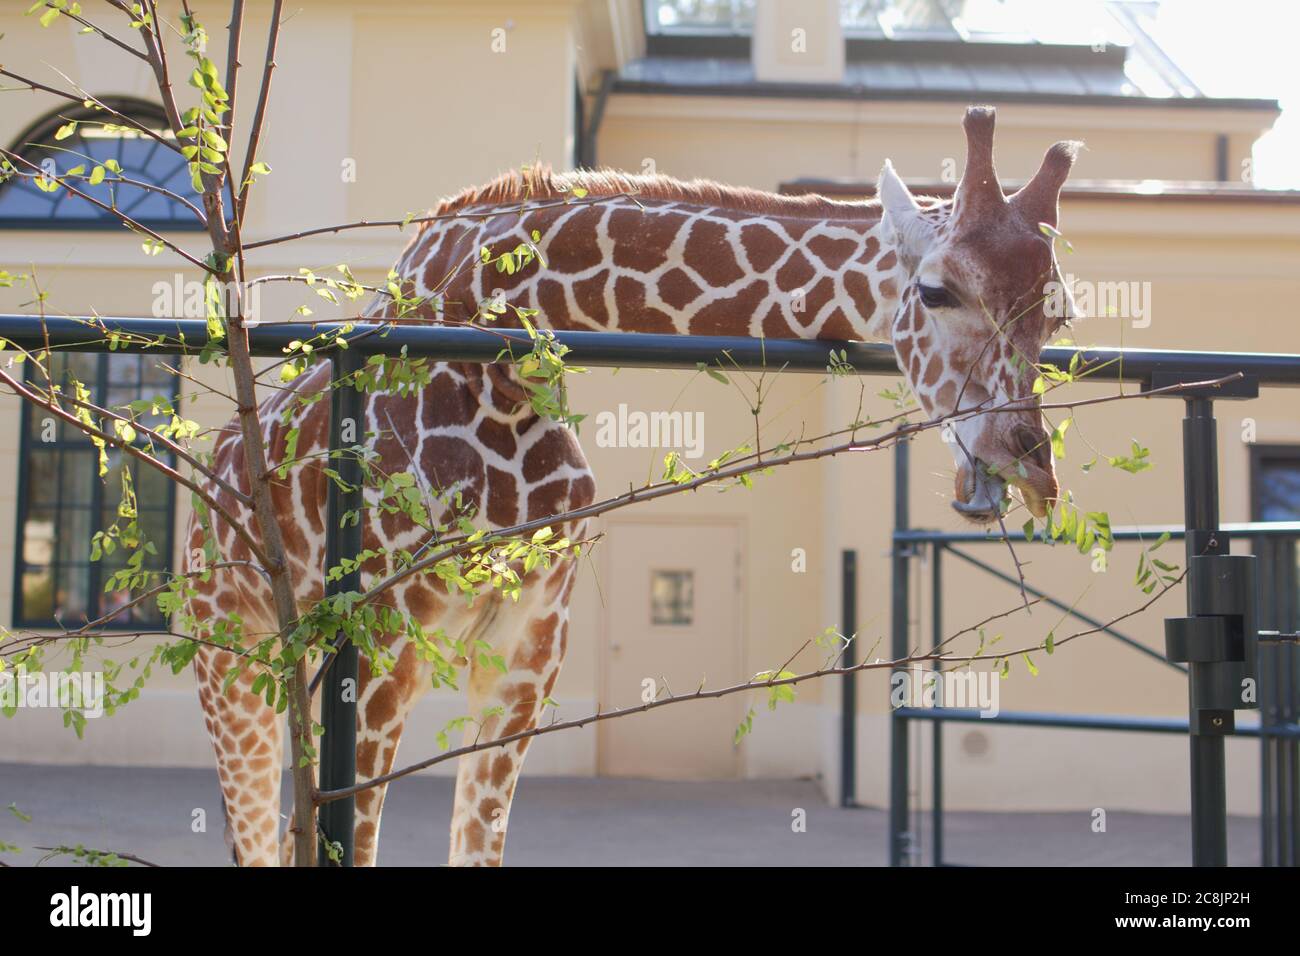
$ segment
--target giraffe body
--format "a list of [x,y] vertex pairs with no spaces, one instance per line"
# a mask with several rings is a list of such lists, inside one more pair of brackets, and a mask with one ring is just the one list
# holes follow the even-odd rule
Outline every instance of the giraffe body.
[[[1007,363],[1013,347],[1003,342],[978,352],[918,298],[914,280],[940,269],[978,271],[978,257],[962,251],[962,189],[955,204],[903,202],[901,182],[881,181],[882,204],[785,197],[710,184],[602,173],[555,176],[534,170],[451,198],[435,211],[467,215],[424,225],[394,267],[408,291],[431,299],[418,318],[464,324],[492,300],[537,310],[548,328],[838,339],[893,338],[902,368],[927,414],[947,414],[966,393],[1010,397],[1022,381]],[[436,362],[428,385],[414,394],[366,397],[365,442],[386,471],[411,471],[423,489],[448,505],[457,491],[479,526],[498,529],[580,508],[595,499],[595,481],[573,432],[534,413],[512,366]],[[507,661],[507,674],[469,661],[465,683],[469,715],[501,711],[465,735],[490,740],[534,727],[555,684],[565,649],[575,565],[565,562],[528,575],[518,604],[486,593],[468,607],[432,577],[412,576],[386,598],[416,616],[427,632],[486,642]],[[280,718],[251,690],[252,674],[243,675],[223,694],[222,683],[235,658],[228,652],[203,645],[194,658],[201,702],[214,746],[236,859],[247,866],[279,861],[279,799],[283,738]],[[295,404],[286,424],[279,417],[296,397],[317,394],[329,385],[329,367],[321,364],[263,403],[262,417],[270,461],[284,459],[288,429],[300,430],[296,455],[308,461],[273,487],[301,609],[324,596],[326,478],[314,454],[327,448],[329,401]],[[460,758],[449,857],[453,864],[500,864],[508,815],[527,740]],[[358,704],[358,779],[368,779],[391,770],[406,717],[430,681],[431,668],[402,637],[388,640],[397,664],[376,678],[363,665]],[[251,636],[276,632],[270,589],[254,569],[240,566],[216,571],[190,604],[200,621],[238,614]],[[1043,433],[1031,402],[1022,413],[998,416],[1005,435],[996,440],[977,427],[965,428],[981,464],[1001,466],[998,449],[1018,441],[1033,471],[1022,483],[1027,505],[1055,494],[1050,460],[1015,437],[1017,427]],[[362,542],[367,551],[419,550],[427,534],[402,515],[368,512]],[[377,786],[357,798],[356,861],[374,863],[384,789]],[[508,274],[480,267],[481,248],[495,254],[533,242],[545,263]],[[241,450],[233,431],[218,441],[215,464],[232,486],[247,487]],[[992,500],[959,470],[957,499],[979,517]],[[222,560],[249,561],[244,543],[213,516]],[[1046,338],[1043,318],[1017,328],[1034,360]],[[372,558],[362,566],[363,589],[394,569],[387,558]],[[1042,259],[1041,242],[1016,234],[1006,240],[1018,256]],[[382,297],[366,309],[375,321],[393,317]],[[244,522],[255,520],[237,501],[222,502]],[[202,547],[202,529],[191,522],[190,548]],[[579,540],[583,527],[556,529]],[[1027,290],[1006,291],[1015,306]]]

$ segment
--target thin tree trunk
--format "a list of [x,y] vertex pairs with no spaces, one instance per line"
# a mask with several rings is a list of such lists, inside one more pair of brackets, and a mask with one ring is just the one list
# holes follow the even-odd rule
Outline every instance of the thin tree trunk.
[[[257,409],[256,381],[242,316],[232,316],[229,325],[229,354],[235,389],[249,491],[265,550],[273,565],[267,568],[280,634],[287,636],[299,616],[281,528],[273,503],[260,420]],[[315,866],[316,857],[315,765],[308,757],[306,744],[312,739],[312,724],[305,657],[297,662],[288,681],[294,808],[292,825],[295,866]],[[228,283],[234,279],[228,272],[222,280]]]

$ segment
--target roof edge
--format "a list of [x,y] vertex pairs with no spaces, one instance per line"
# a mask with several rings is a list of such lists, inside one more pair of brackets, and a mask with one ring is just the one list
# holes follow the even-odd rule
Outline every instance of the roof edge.
[[[637,80],[618,77],[612,82],[611,93],[619,94],[734,97],[758,99],[770,99],[944,102],[962,104],[969,103],[973,94],[947,90],[898,89],[894,90],[868,89],[858,85],[759,81],[741,84],[687,84]],[[1217,109],[1280,114],[1280,102],[1275,99],[1197,97],[1157,97],[1093,94],[1019,93],[982,91],[977,96],[979,101],[995,105],[1019,103],[1166,109]]]
[[[1259,189],[1238,184],[1207,181],[1138,180],[1085,180],[1074,183],[1066,183],[1061,192],[1062,198],[1075,200],[1239,203],[1255,205],[1300,205],[1300,190],[1279,190]],[[863,181],[825,179],[809,177],[782,182],[777,189],[779,193],[789,195],[814,193],[831,198],[873,198],[876,192],[876,184]],[[950,197],[956,188],[953,183],[933,181],[909,181],[907,185],[914,193],[931,196]],[[1024,183],[1008,180],[1003,183],[1005,191],[1009,193]]]

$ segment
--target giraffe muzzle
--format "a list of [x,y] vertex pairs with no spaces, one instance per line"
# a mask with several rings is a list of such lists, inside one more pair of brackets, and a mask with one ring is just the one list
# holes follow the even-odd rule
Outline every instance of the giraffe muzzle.
[[993,474],[984,462],[976,458],[975,467],[962,468],[958,476],[957,494],[952,502],[953,508],[965,517],[977,523],[988,523],[996,520],[1006,513],[1009,502],[1006,483],[999,475]]

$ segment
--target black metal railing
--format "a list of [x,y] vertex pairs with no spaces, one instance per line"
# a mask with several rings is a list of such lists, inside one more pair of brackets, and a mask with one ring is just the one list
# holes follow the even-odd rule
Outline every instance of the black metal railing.
[[[1257,522],[1221,525],[1223,535],[1252,542],[1261,578],[1259,613],[1261,631],[1257,685],[1261,722],[1229,728],[1233,735],[1261,741],[1261,862],[1266,866],[1300,866],[1300,775],[1296,772],[1300,764],[1300,658],[1294,640],[1268,638],[1271,632],[1293,632],[1298,625],[1296,543],[1300,536],[1300,522]],[[931,722],[930,858],[933,866],[953,865],[944,856],[945,810],[944,725],[954,723],[1140,733],[1189,734],[1189,719],[1113,715],[1002,711],[993,716],[969,709],[934,707],[901,707],[891,712],[893,726],[902,728],[903,746],[891,754],[891,794],[900,794],[905,806],[891,817],[891,846],[896,848],[895,865],[905,865],[918,857],[917,833],[910,823],[906,727],[911,720]],[[949,555],[1010,586],[1019,587],[1019,580],[953,545],[1001,542],[1001,538],[975,531],[902,530],[894,533],[895,548],[903,560],[925,553],[930,563],[932,648],[943,642],[943,557]],[[1144,656],[1185,673],[1187,668],[1074,606],[1026,584],[1026,592]],[[1226,832],[1218,829],[1217,820],[1226,821],[1226,804],[1216,799],[1223,780],[1222,763],[1212,759],[1208,784],[1215,824],[1198,838],[1203,853],[1226,852]],[[1173,540],[1187,540],[1182,526],[1155,525],[1112,529],[1114,541],[1150,542],[1167,533]],[[1197,858],[1197,862],[1213,866],[1214,859]],[[1040,532],[1034,542],[1043,543]]]
[[[1300,657],[1292,641],[1269,641],[1266,636],[1260,640],[1258,686],[1261,722],[1235,725],[1234,736],[1260,740],[1261,862],[1266,866],[1296,866],[1300,860],[1300,808],[1297,804],[1296,770],[1300,739],[1297,705],[1300,701]],[[974,723],[984,727],[1013,726],[1134,733],[1189,734],[1189,719],[1123,715],[1012,711],[984,714],[969,708],[904,706],[891,712],[898,722],[922,721],[931,723],[929,857],[932,866],[956,865],[944,857],[945,807],[944,726],[953,723]],[[1261,582],[1259,616],[1263,630],[1295,631],[1298,594],[1296,544],[1300,536],[1300,522],[1258,522],[1222,525],[1223,533],[1251,542],[1258,560]],[[954,545],[1001,543],[1001,538],[979,531],[910,530],[894,533],[895,546],[911,557],[925,556],[930,568],[931,648],[944,642],[944,558],[946,554],[1016,589],[1019,580]],[[1027,584],[1026,593],[1164,667],[1186,674],[1187,667],[1164,656],[1113,626]],[[1152,542],[1167,533],[1172,540],[1186,539],[1181,526],[1154,525],[1112,529],[1115,542]],[[901,864],[918,858],[920,849],[916,828],[908,824],[891,839],[902,848]],[[1043,534],[1037,533],[1033,543],[1043,544]]]

